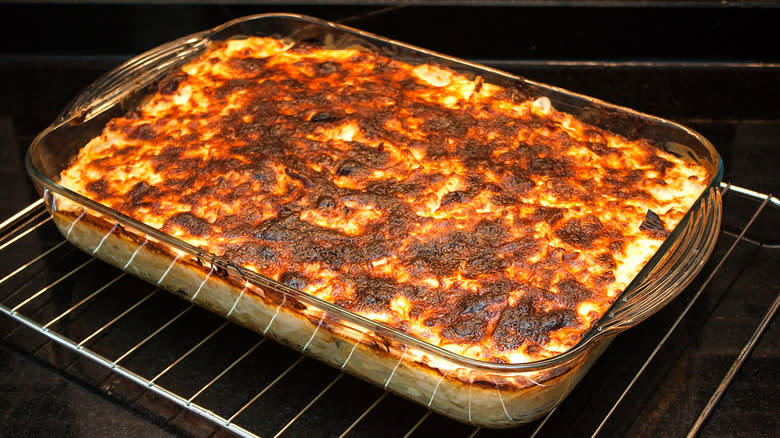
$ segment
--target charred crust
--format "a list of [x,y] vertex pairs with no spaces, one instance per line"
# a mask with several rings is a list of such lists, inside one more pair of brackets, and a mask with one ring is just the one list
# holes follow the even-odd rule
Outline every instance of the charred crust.
[[357,161],[351,159],[347,159],[340,163],[336,171],[336,175],[341,176],[352,176],[358,174],[364,167]]
[[310,244],[304,243],[294,255],[295,259],[298,261],[310,263],[319,262],[331,268],[339,269],[345,265],[365,262],[359,249],[352,245],[344,245],[345,242],[335,242],[332,244]]
[[328,75],[338,72],[342,70],[342,66],[336,62],[326,61],[317,64],[317,71],[319,74]]
[[530,178],[530,174],[522,169],[511,169],[501,180],[503,187],[507,189],[511,193],[519,195],[524,194],[535,187],[536,184],[534,180]]
[[501,314],[494,331],[493,336],[499,348],[505,350],[513,350],[526,343],[543,344],[549,340],[549,334],[564,327],[572,327],[578,324],[576,312],[566,309],[559,309],[546,312],[536,308],[531,300],[527,298],[521,300],[513,306],[507,307]]
[[567,177],[571,175],[572,171],[572,167],[568,162],[568,160],[548,157],[538,157],[531,159],[529,165],[529,171],[534,174],[558,177]]
[[481,341],[486,335],[486,329],[493,314],[486,312],[476,312],[478,313],[459,314],[455,320],[443,327],[441,334],[445,339],[462,343],[467,342],[471,343]]
[[597,287],[605,287],[617,281],[612,270],[611,270],[597,276],[594,280],[594,285]]
[[172,215],[169,219],[166,220],[163,230],[169,230],[174,226],[182,227],[186,232],[195,236],[208,236],[212,230],[212,225],[201,218],[189,212],[183,212]]
[[135,140],[151,140],[159,136],[156,130],[150,123],[143,123],[128,128],[125,130],[128,139]]
[[215,98],[219,100],[223,100],[237,91],[241,90],[254,85],[254,82],[241,78],[227,80],[224,84],[213,90],[212,94]]
[[666,159],[655,154],[653,154],[648,161],[659,173],[662,177],[666,175],[667,171],[674,168],[674,164],[670,161]]
[[230,259],[243,264],[253,263],[261,268],[265,268],[273,266],[279,259],[279,253],[267,245],[259,243],[249,242],[236,245],[231,245],[225,246],[223,256]]
[[509,264],[509,262],[503,259],[498,258],[491,252],[485,252],[469,258],[462,265],[463,272],[467,277],[474,278],[478,277],[484,274],[495,274],[505,269]]
[[284,215],[280,215],[274,218],[266,220],[260,224],[259,229],[255,232],[253,237],[257,239],[273,242],[290,241],[296,241],[298,237],[297,229],[301,223],[297,218],[289,214]]
[[167,77],[159,83],[158,88],[159,93],[163,95],[169,95],[175,93],[178,89],[179,85],[187,79],[188,75],[184,72],[180,72]]
[[508,227],[499,220],[484,220],[484,219],[477,223],[474,229],[474,235],[481,247],[492,247],[506,240],[508,233]]
[[309,281],[306,276],[296,272],[292,271],[286,271],[279,276],[279,282],[290,288],[301,291],[306,287]]
[[86,187],[89,191],[99,198],[103,198],[108,196],[111,192],[110,185],[103,177],[99,179],[88,183]]
[[534,255],[538,254],[541,250],[541,244],[538,240],[531,236],[525,236],[515,240],[513,240],[503,244],[498,248],[498,254],[504,254],[511,260],[522,261]]
[[468,194],[464,191],[460,191],[456,190],[456,191],[449,192],[443,196],[440,202],[440,206],[446,206],[450,204],[456,203],[460,203],[468,199]]
[[243,57],[241,58],[232,58],[226,61],[228,66],[234,69],[253,74],[265,71],[268,62],[268,58]]
[[330,209],[336,206],[336,203],[335,199],[329,196],[324,195],[317,198],[316,203],[317,208],[324,209]]
[[515,103],[521,103],[535,96],[527,85],[523,83],[518,83],[506,88],[504,92],[506,96],[506,98]]
[[604,228],[598,218],[592,215],[588,215],[581,218],[574,218],[568,221],[553,234],[564,242],[577,248],[588,249],[592,247],[593,241],[601,237],[603,228]]
[[596,261],[600,266],[611,269],[615,269],[617,267],[616,262],[612,254],[608,252],[599,254],[596,258]]
[[314,183],[306,176],[290,168],[285,168],[284,170],[286,175],[293,179],[297,180],[301,182],[305,188],[310,188],[314,187]]
[[384,279],[365,276],[359,276],[354,279],[355,296],[353,304],[357,309],[366,310],[381,311],[385,310],[389,307],[390,301],[396,294],[398,286],[393,282],[388,281]]
[[130,205],[136,205],[140,204],[143,200],[148,199],[152,199],[158,196],[160,192],[158,188],[150,185],[144,181],[135,184],[130,191],[126,193],[127,201]]
[[558,292],[563,295],[566,302],[573,304],[592,298],[595,294],[591,289],[576,280],[572,278],[567,278],[557,283]]
[[441,335],[448,340],[456,342],[476,342],[489,336],[489,327],[499,312],[506,298],[498,289],[489,287],[480,294],[466,292],[457,302],[452,311],[439,317],[427,320],[426,324],[438,325],[442,326]]
[[665,228],[663,220],[654,212],[652,210],[648,209],[642,223],[640,224],[639,229],[656,238],[665,239],[670,234]]
[[624,243],[620,240],[613,240],[615,241],[611,241],[608,245],[609,250],[613,253],[617,253],[622,252],[624,247]]
[[601,140],[602,141],[588,141],[584,143],[586,147],[594,153],[600,156],[604,156],[608,155],[614,151],[607,145],[605,141]]
[[343,116],[333,114],[326,112],[317,112],[310,117],[309,121],[315,123],[329,123],[336,122],[343,119]]
[[535,220],[542,220],[550,225],[554,225],[561,219],[562,219],[565,211],[564,209],[555,207],[540,206],[536,208],[536,209],[532,217]]

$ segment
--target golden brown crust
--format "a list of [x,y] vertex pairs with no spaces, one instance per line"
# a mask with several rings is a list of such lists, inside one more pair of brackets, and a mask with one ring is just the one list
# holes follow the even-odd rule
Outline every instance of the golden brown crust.
[[165,79],[142,107],[110,122],[103,133],[80,152],[78,160],[61,174],[63,185],[233,262],[464,355],[499,362],[518,362],[547,357],[573,346],[633,278],[701,192],[706,181],[705,169],[682,161],[643,140],[630,141],[551,109],[546,99],[526,99],[523,93],[468,79],[434,65],[413,66],[364,50],[321,50],[300,43],[290,48],[282,41],[258,38],[219,44],[193,63]]

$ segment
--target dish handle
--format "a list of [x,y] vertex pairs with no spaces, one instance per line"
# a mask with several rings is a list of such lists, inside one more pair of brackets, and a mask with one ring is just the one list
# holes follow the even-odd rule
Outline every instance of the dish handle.
[[679,238],[668,252],[668,260],[663,260],[649,276],[653,281],[645,281],[638,285],[635,289],[619,299],[599,322],[595,328],[595,335],[619,332],[629,328],[647,319],[680,294],[701,270],[715,247],[721,223],[721,204],[720,193],[715,186],[709,188],[707,193],[701,198],[697,208],[692,211]]
[[69,102],[56,118],[54,125],[58,125],[66,122],[78,125],[88,120],[105,110],[112,107],[116,101],[124,98],[133,90],[137,90],[139,85],[144,87],[159,79],[173,66],[183,64],[204,50],[210,42],[208,37],[212,31],[201,31],[178,39],[154,48],[127,61],[105,74],[85,89]]

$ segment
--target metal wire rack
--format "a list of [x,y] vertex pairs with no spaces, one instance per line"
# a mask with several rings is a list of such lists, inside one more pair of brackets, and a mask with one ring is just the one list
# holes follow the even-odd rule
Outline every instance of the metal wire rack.
[[[296,436],[313,427],[334,436],[359,436],[384,427],[381,413],[403,405],[403,420],[393,426],[406,438],[423,429],[426,424],[450,421],[424,408],[403,401],[385,391],[363,383],[341,372],[317,363],[179,299],[96,260],[94,256],[78,252],[54,230],[41,200],[37,201],[0,224],[0,266],[7,266],[7,272],[0,271],[0,311],[21,323],[4,335],[6,339],[25,326],[76,353],[74,360],[62,365],[66,369],[73,368],[83,358],[103,366],[112,375],[121,375],[151,392],[220,426],[206,434],[220,433],[221,427],[241,436]],[[749,201],[750,209],[739,206],[741,224],[735,231],[724,229],[719,239],[720,248],[664,321],[659,335],[611,393],[607,410],[592,423],[591,436],[606,435],[617,411],[630,402],[635,388],[690,312],[712,288],[712,281],[741,243],[775,251],[780,245],[747,236],[751,226],[768,212],[767,205],[780,210],[780,199],[725,183],[720,186],[725,203],[734,197]],[[697,435],[775,315],[780,302],[778,291],[772,291],[774,296],[714,390],[689,427],[688,436]],[[511,432],[515,436],[535,437],[549,432],[551,419],[569,408],[566,402],[541,420]],[[447,426],[462,436],[498,436],[503,433],[453,423]]]

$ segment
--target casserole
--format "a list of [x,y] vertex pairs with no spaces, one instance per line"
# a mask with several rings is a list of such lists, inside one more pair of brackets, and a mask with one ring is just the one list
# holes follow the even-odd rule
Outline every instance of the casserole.
[[[28,155],[28,169],[41,190],[60,230],[74,244],[103,259],[253,329],[454,418],[486,426],[499,427],[533,420],[559,403],[608,343],[610,335],[641,320],[674,296],[695,274],[712,248],[719,223],[720,202],[715,187],[721,175],[719,158],[707,141],[678,125],[549,87],[310,18],[284,15],[249,17],[157,48],[112,72],[77,99],[63,117],[35,140]],[[134,106],[162,76],[206,50],[210,42],[235,37],[239,34],[281,36],[294,40],[341,46],[366,45],[413,64],[432,60],[453,70],[482,76],[488,83],[506,86],[521,84],[535,95],[549,99],[555,107],[590,123],[632,138],[646,136],[675,154],[697,162],[708,170],[709,186],[652,259],[612,307],[573,348],[549,359],[522,364],[488,363],[461,356],[265,278],[71,192],[53,181],[82,145],[98,134],[109,119]]]

